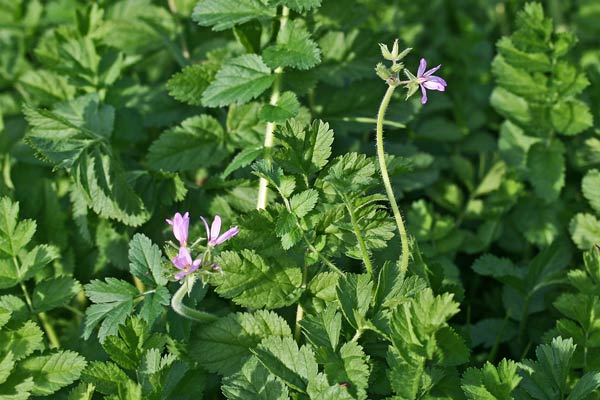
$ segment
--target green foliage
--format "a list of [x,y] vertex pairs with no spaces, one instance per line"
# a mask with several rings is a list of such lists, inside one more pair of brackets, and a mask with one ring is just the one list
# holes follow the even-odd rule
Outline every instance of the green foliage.
[[511,395],[522,379],[517,373],[518,365],[510,360],[503,359],[497,367],[488,362],[480,369],[472,368],[468,369],[464,374],[462,380],[462,388],[467,398],[471,399],[508,400],[513,398]]
[[103,343],[107,336],[114,336],[139,304],[138,299],[142,299],[139,316],[151,325],[163,313],[163,306],[168,305],[171,297],[169,291],[165,286],[168,282],[158,247],[142,234],[136,234],[129,244],[129,267],[131,274],[148,286],[154,288],[142,293],[130,283],[119,279],[108,277],[104,281],[94,280],[84,286],[86,294],[94,304],[87,308],[83,335],[85,339],[90,337],[95,327],[99,324],[98,338]]

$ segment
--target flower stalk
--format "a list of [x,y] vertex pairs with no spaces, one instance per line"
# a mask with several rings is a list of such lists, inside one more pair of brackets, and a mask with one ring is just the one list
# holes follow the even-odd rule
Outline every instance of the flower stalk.
[[194,309],[183,304],[185,296],[193,287],[196,281],[195,275],[190,275],[184,284],[176,291],[171,300],[171,306],[174,311],[180,315],[191,320],[201,323],[209,323],[217,320],[219,318],[213,314],[206,312]]

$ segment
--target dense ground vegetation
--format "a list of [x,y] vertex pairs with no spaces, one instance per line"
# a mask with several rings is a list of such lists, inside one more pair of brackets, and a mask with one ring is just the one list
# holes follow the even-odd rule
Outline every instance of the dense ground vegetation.
[[502,399],[571,400],[600,398],[600,110],[600,2],[593,0],[532,2],[516,0],[389,1],[371,0],[96,0],[0,0],[0,400],[17,400],[40,396],[61,399]]

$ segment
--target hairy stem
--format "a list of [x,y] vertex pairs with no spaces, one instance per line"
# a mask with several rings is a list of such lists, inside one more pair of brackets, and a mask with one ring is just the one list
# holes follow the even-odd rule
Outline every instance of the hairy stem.
[[361,231],[357,220],[349,200],[345,194],[342,194],[342,198],[348,212],[350,216],[351,221],[354,231],[355,235],[357,238],[358,243],[366,269],[370,276],[375,280],[374,272],[366,245]]
[[400,268],[402,273],[405,273],[408,267],[409,257],[409,253],[408,238],[404,223],[395,198],[391,184],[385,161],[385,154],[383,140],[383,124],[386,111],[393,93],[396,87],[395,85],[389,85],[380,105],[377,118],[376,133],[376,138],[377,154],[383,182],[385,187],[387,196],[389,200],[396,222],[400,237],[402,250]]
[[210,313],[194,309],[183,304],[183,300],[189,289],[191,290],[195,282],[195,278],[193,277],[188,278],[191,280],[188,284],[183,284],[176,292],[173,296],[171,300],[171,306],[175,312],[184,317],[197,322],[204,323],[209,323],[214,321],[218,319],[218,317]]
[[[283,71],[283,67],[277,67],[274,72],[276,76],[272,89],[271,96],[269,104],[276,105],[279,99],[281,90],[281,76]],[[273,147],[274,139],[274,134],[275,123],[269,121],[266,126],[265,136],[263,144],[268,161],[270,158],[269,150]],[[263,209],[266,207],[267,199],[267,188],[268,184],[267,180],[261,177],[259,181],[259,185],[256,209]],[[287,23],[289,15],[289,9],[283,6],[280,18],[280,30],[284,28]]]

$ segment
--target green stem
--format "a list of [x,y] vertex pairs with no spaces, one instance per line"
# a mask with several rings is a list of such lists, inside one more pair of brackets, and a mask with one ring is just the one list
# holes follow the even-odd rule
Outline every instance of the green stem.
[[[304,311],[300,302],[298,302],[296,313],[295,324],[294,338],[297,343],[300,337],[301,331],[301,327],[300,323],[304,316]],[[303,268],[302,285],[302,289],[305,289],[307,283],[308,269],[306,263]]]
[[188,291],[195,284],[195,277],[190,277],[190,282],[186,284],[182,284],[173,296],[171,300],[171,306],[176,313],[191,320],[202,323],[209,323],[217,320],[218,317],[210,313],[191,308],[183,304],[183,300]]
[[356,217],[347,197],[345,194],[342,194],[342,198],[348,212],[350,216],[351,221],[359,246],[367,271],[371,276],[375,280],[374,272],[366,245],[358,224]]
[[529,313],[529,305],[531,298],[530,294],[525,298],[522,310],[521,320],[519,322],[518,334],[518,338],[519,344],[523,345],[525,337],[527,324],[527,317]]
[[[343,117],[339,118],[328,118],[327,121],[336,121],[349,122],[369,124],[376,123],[377,119],[373,118],[363,117]],[[396,128],[406,128],[406,125],[398,122],[388,120],[384,120],[383,123],[385,125]]]
[[[50,323],[48,318],[45,312],[39,312],[37,316],[45,331],[48,339],[50,343],[50,348],[60,348],[60,343],[57,335],[54,329]],[[34,310],[32,302],[24,282],[20,282],[20,286],[25,298],[26,303],[31,313],[34,313]],[[20,268],[16,257],[13,257],[12,260],[14,264],[17,271],[19,277],[21,277]]]
[[[275,106],[279,100],[281,89],[281,76],[283,71],[283,67],[279,67],[274,70],[275,77],[275,81],[274,81],[269,104]],[[271,159],[270,158],[269,150],[273,147],[274,139],[274,134],[275,123],[269,121],[266,126],[265,136],[263,145],[265,150],[267,160]],[[259,181],[259,186],[257,200],[256,209],[260,210],[266,208],[267,198],[267,188],[268,184],[267,180],[261,177]],[[284,28],[287,23],[290,11],[288,7],[283,7],[280,19],[280,30]]]
[[376,135],[377,154],[383,182],[385,187],[387,196],[389,200],[396,222],[400,237],[402,250],[400,267],[401,273],[405,273],[408,267],[409,257],[409,253],[408,238],[404,223],[397,204],[395,198],[391,184],[385,161],[385,154],[383,140],[383,123],[386,111],[396,86],[394,85],[389,85],[380,105],[377,118]]

